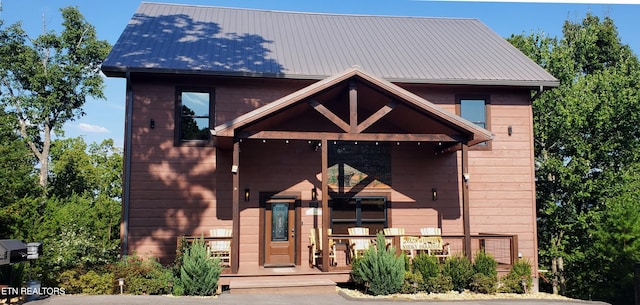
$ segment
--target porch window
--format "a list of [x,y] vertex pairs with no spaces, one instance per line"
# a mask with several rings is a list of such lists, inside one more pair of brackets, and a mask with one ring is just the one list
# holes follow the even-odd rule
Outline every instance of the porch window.
[[209,141],[210,137],[210,129],[212,125],[212,115],[214,107],[212,101],[212,92],[207,90],[177,89],[177,115],[176,134],[177,142],[182,144],[189,143],[205,143]]
[[348,227],[364,227],[369,228],[370,233],[373,234],[384,229],[387,225],[387,203],[386,198],[380,197],[357,197],[355,198],[335,198],[330,200],[331,212],[331,227],[334,234],[348,234]]

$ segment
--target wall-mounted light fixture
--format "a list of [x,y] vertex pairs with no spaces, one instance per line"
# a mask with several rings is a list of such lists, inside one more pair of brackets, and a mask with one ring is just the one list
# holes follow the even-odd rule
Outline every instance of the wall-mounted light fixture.
[[437,188],[432,188],[432,200],[435,201],[438,199]]
[[467,184],[468,184],[470,178],[469,173],[463,173],[462,177],[464,182]]
[[154,129],[155,127],[155,121],[154,119],[150,119],[149,125],[150,129]]
[[508,128],[508,135],[511,136],[513,132],[513,129],[511,125],[509,125]]
[[232,165],[231,172],[235,174],[237,174],[238,170],[238,165]]
[[316,201],[317,199],[317,190],[315,187],[311,189],[311,200]]
[[244,201],[248,202],[249,200],[250,202],[250,189],[248,188],[247,187],[244,191]]

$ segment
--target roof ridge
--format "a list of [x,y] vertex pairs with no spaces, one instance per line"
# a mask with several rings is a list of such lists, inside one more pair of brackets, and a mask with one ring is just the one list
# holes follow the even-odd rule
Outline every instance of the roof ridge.
[[400,18],[404,19],[408,18],[419,19],[429,19],[452,20],[471,20],[480,21],[479,18],[461,17],[428,16],[391,15],[386,15],[347,13],[312,12],[293,11],[268,9],[250,8],[232,7],[197,4],[191,4],[169,3],[147,1],[143,1],[140,5],[146,4],[171,6],[188,7],[194,7],[218,9],[223,9],[243,11],[263,12],[274,13],[279,13],[301,15],[337,16],[360,17],[390,18]]

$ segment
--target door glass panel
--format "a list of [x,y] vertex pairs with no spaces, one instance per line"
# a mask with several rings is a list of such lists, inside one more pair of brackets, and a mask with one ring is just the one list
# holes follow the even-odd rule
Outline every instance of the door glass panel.
[[272,228],[271,241],[288,241],[288,217],[289,203],[273,203],[272,206]]

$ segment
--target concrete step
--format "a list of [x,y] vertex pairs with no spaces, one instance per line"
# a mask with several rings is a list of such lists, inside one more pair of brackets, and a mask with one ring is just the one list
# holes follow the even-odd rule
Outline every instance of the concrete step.
[[336,284],[334,281],[327,279],[302,279],[294,277],[287,278],[269,279],[235,279],[229,282],[229,292],[232,294],[336,294]]

